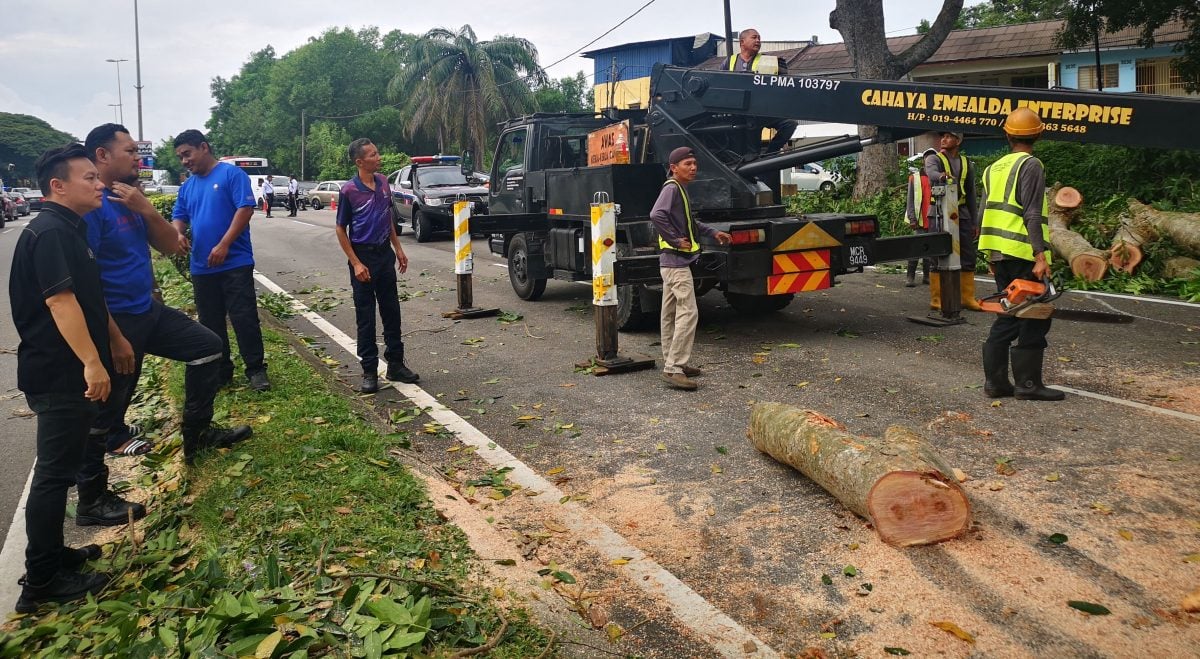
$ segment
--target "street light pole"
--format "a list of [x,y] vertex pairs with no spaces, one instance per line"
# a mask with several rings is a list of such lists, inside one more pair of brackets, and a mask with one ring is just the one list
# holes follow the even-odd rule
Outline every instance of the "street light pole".
[[127,59],[116,59],[110,58],[105,60],[116,65],[117,72],[118,92],[118,104],[120,107],[120,123],[124,125],[123,110],[123,104],[121,88],[120,73],[120,63],[128,61]]
[[117,108],[121,106],[120,105],[119,103],[117,104],[107,104],[110,105],[108,106],[113,108],[114,114],[114,121],[118,121],[118,112]]
[[301,181],[305,180],[305,170],[306,148],[306,133],[305,129],[306,119],[306,109],[302,107],[302,113],[301,117],[302,121],[301,150]]
[[141,76],[140,71],[140,38],[138,12],[138,0],[134,0],[135,30],[135,53],[136,75],[137,104],[138,116],[138,141],[144,140],[143,133],[142,90]]

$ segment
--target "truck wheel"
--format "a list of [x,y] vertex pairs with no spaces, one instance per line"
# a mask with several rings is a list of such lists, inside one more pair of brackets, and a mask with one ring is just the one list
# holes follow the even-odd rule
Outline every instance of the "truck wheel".
[[[644,303],[649,294],[642,284],[617,286],[618,301],[617,310],[617,330],[625,332],[634,331],[648,328],[658,317],[657,311],[653,312],[644,311]],[[617,249],[617,257],[632,255],[632,250],[627,243],[619,243]]]
[[418,210],[414,215],[412,224],[414,235],[418,243],[425,243],[431,241],[433,232],[432,222],[423,210]]
[[525,237],[517,234],[510,243],[508,257],[508,264],[510,282],[518,297],[525,300],[536,301],[543,295],[546,285],[546,279],[531,279],[529,275],[529,259],[528,248]]
[[725,298],[734,309],[742,313],[758,315],[780,311],[789,305],[794,297],[794,294],[773,295],[753,295],[725,292]]
[[322,201],[318,198],[314,197],[311,201],[311,205],[314,210],[321,210],[322,206],[323,206]]

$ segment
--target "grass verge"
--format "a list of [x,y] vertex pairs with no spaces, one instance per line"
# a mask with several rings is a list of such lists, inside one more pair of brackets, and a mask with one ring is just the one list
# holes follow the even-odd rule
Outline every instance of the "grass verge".
[[[274,388],[264,395],[237,386],[218,397],[218,421],[252,424],[255,437],[232,451],[212,455],[184,472],[169,404],[181,400],[183,365],[148,358],[139,392],[140,413],[161,423],[159,448],[145,459],[134,481],[149,493],[149,516],[105,547],[104,557],[91,565],[117,577],[102,597],[12,619],[0,635],[0,656],[231,656],[280,657],[335,656],[464,656],[525,657],[542,655],[548,638],[521,609],[504,605],[502,591],[484,590],[472,553],[462,532],[439,517],[422,484],[399,459],[406,433],[380,436],[279,334],[263,328]],[[170,301],[181,306],[190,290],[168,271],[158,268]]]

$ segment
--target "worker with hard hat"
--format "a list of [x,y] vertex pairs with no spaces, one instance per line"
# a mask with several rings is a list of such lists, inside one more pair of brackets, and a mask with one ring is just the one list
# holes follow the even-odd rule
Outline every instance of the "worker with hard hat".
[[[961,268],[959,272],[960,284],[960,295],[962,308],[978,311],[982,309],[975,297],[974,275],[977,252],[979,221],[975,176],[966,156],[960,153],[963,136],[961,132],[941,131],[939,135],[939,151],[925,156],[925,170],[931,185],[953,185],[957,187],[958,197],[958,238]],[[940,277],[934,277],[930,285],[931,309],[941,309],[941,298]],[[943,226],[935,230],[946,230]]]
[[[989,250],[998,291],[1002,291],[1015,279],[1042,281],[1050,276],[1048,214],[1043,163],[1031,153],[1044,128],[1040,115],[1023,106],[1011,112],[1003,122],[1011,152],[987,167],[982,176],[984,205],[978,249]],[[1066,396],[1062,391],[1046,387],[1042,381],[1043,361],[1051,319],[1020,318],[1001,314],[996,317],[983,348],[986,396],[994,398],[1015,395],[1019,400],[1061,400]],[[1015,384],[1009,382],[1008,375],[1010,358]]]

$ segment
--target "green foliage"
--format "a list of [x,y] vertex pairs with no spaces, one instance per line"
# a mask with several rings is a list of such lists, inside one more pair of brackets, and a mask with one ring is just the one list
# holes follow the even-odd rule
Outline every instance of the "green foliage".
[[476,153],[484,153],[497,122],[535,110],[536,102],[529,84],[544,85],[549,81],[538,63],[537,48],[529,41],[520,37],[502,35],[488,41],[479,41],[469,24],[455,32],[442,28],[433,29],[412,41],[400,52],[397,70],[388,87],[389,93],[400,102],[409,134],[425,133],[437,137],[438,151],[442,153],[464,148],[473,148]]
[[956,29],[984,28],[1064,18],[1071,0],[987,0],[964,8],[956,25]]
[[1166,208],[1191,211],[1200,209],[1200,153],[1183,151],[1042,141],[1035,146],[1035,154],[1045,163],[1048,182],[1060,181],[1079,189],[1089,203],[1118,195],[1160,205]]
[[[145,458],[146,471],[137,481],[153,493],[149,516],[137,526],[146,538],[133,547],[122,534],[92,566],[117,576],[101,599],[63,605],[46,615],[19,617],[0,638],[0,656],[260,656],[446,656],[483,645],[508,621],[507,631],[490,657],[537,656],[547,640],[520,609],[503,611],[472,582],[472,553],[461,531],[440,519],[421,483],[391,452],[405,433],[381,435],[361,420],[344,396],[330,391],[321,377],[276,332],[263,331],[275,386],[271,393],[249,399],[234,391],[219,397],[216,419],[255,423],[254,448],[207,456],[184,476],[178,469],[179,436],[162,427],[159,449]],[[184,365],[151,358],[144,371],[139,408],[147,415],[180,402]],[[161,261],[158,270],[172,302],[186,297],[187,287]]]
[[149,196],[148,199],[159,213],[163,217],[170,221],[173,211],[177,195],[173,194],[155,194]]
[[[69,134],[55,129],[43,120],[29,115],[0,112],[0,178],[5,180],[6,185],[20,185],[19,181],[29,184],[29,187],[36,187],[34,163],[43,152],[50,148],[62,145],[79,140]],[[8,168],[9,163],[15,165],[11,175]]]
[[543,112],[581,112],[593,110],[593,105],[591,96],[592,91],[583,72],[578,72],[575,76],[567,77],[556,80],[550,80],[534,89],[534,95],[538,109]]
[[[154,148],[154,155],[157,169],[164,169],[169,173],[171,182],[177,183],[183,180],[184,168],[175,153],[173,142],[175,137],[164,138],[162,142]],[[164,215],[164,217],[169,217],[169,215]]]

